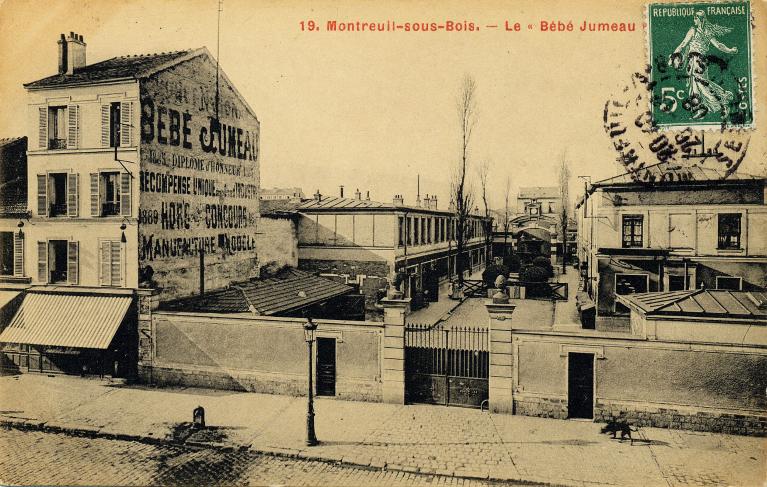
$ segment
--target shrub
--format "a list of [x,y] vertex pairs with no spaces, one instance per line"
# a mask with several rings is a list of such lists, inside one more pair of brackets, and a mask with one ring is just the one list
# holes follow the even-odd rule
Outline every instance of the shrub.
[[504,265],[509,268],[510,272],[514,272],[516,273],[520,271],[521,266],[521,262],[520,257],[516,254],[510,254],[512,255],[505,256],[503,260]]
[[502,275],[507,278],[509,271],[507,267],[503,265],[499,266],[495,264],[491,264],[483,271],[482,275],[482,279],[488,287],[494,287],[497,276]]
[[551,277],[554,275],[553,271],[553,267],[551,263],[550,259],[543,256],[538,256],[533,259],[532,265],[545,269],[549,275],[546,277]]
[[530,265],[522,268],[520,272],[520,280],[524,282],[544,282],[548,279],[549,275],[549,271],[542,267],[534,266]]

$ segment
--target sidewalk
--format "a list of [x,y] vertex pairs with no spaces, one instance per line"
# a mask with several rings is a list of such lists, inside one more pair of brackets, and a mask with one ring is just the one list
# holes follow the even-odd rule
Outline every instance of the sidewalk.
[[320,398],[316,403],[316,428],[320,446],[305,447],[306,398],[198,389],[159,389],[111,384],[99,380],[29,375],[0,377],[0,424],[80,431],[123,437],[168,440],[184,438],[182,424],[191,421],[192,409],[201,404],[206,409],[207,430],[190,436],[186,441],[248,448],[263,452],[399,470],[481,478],[523,480],[571,485],[628,485],[641,486],[714,485],[762,485],[765,478],[765,439],[759,438],[647,428],[634,435],[647,441],[619,442],[599,433],[600,425],[589,422],[552,420],[508,415],[494,415],[476,410],[438,406],[365,403]]

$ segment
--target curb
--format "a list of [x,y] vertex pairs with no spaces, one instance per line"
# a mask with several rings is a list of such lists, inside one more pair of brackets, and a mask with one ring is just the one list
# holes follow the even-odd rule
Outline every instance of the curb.
[[459,471],[443,471],[406,465],[392,464],[370,460],[366,462],[356,457],[345,457],[337,455],[316,455],[306,450],[272,447],[253,447],[252,444],[242,445],[203,442],[194,440],[181,442],[151,436],[114,432],[86,425],[69,426],[59,423],[25,419],[0,419],[0,428],[27,431],[37,431],[81,437],[96,438],[135,442],[154,445],[163,445],[214,450],[224,452],[247,451],[257,454],[269,456],[305,460],[346,466],[368,470],[413,473],[419,475],[432,475],[473,480],[481,480],[496,483],[504,483],[513,482],[524,485],[544,485],[552,487],[559,487],[563,485],[551,483],[546,481],[507,477],[492,477],[489,472]]

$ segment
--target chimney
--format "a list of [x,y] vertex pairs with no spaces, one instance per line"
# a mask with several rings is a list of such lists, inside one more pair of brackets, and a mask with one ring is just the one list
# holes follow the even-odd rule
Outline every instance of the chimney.
[[[86,45],[82,36],[70,31],[70,35],[64,39],[66,43],[63,53],[66,60],[66,74],[70,75],[74,73],[75,70],[85,67],[86,63]],[[60,67],[62,64],[62,57],[60,54],[59,61]],[[58,51],[62,54],[62,48]]]
[[319,189],[317,189],[316,194],[315,192],[314,197],[317,202],[321,202],[322,195],[321,194],[319,191]]
[[357,188],[355,192],[355,197],[357,200],[361,200],[362,198],[362,196],[360,190]]
[[393,200],[393,204],[396,206],[400,206],[404,205],[404,199],[402,195],[396,194],[395,193]]
[[368,189],[366,192],[366,200],[369,201],[370,201],[370,192]]
[[343,198],[344,196],[344,186],[342,185],[339,186],[340,190],[340,197]]
[[436,210],[438,209],[438,202],[437,197],[435,194],[432,199],[433,203],[433,209]]
[[58,42],[58,74],[62,75],[66,73],[67,69],[68,56],[67,55],[67,42],[63,33],[62,33]]

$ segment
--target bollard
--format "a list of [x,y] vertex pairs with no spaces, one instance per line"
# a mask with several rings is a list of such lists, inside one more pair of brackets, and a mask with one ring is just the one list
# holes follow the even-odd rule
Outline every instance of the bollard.
[[193,410],[193,427],[196,429],[205,428],[205,409],[201,406],[199,406]]

